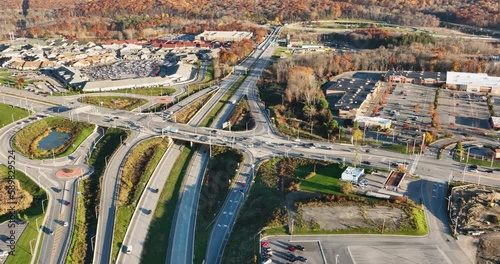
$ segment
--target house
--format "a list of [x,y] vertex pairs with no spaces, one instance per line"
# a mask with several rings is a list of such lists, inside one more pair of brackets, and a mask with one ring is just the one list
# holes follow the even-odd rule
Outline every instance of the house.
[[363,168],[347,167],[341,176],[341,180],[350,182],[357,183],[361,175],[362,176],[364,174],[364,170]]

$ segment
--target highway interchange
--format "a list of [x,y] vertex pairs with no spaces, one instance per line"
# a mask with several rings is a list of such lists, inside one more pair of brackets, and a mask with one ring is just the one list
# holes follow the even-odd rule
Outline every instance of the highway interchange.
[[[322,147],[314,149],[301,148],[294,140],[276,134],[263,105],[256,94],[256,83],[274,51],[273,45],[267,45],[267,49],[255,51],[255,56],[250,57],[240,65],[249,71],[246,79],[230,101],[239,100],[246,94],[257,126],[251,131],[231,132],[221,130],[222,123],[228,118],[234,105],[228,103],[215,119],[211,128],[197,127],[239,76],[234,74],[216,86],[192,95],[183,100],[171,112],[175,113],[204,94],[212,91],[216,94],[186,125],[164,120],[161,116],[116,110],[82,104],[77,100],[81,96],[63,97],[40,97],[27,92],[1,88],[4,102],[50,115],[91,121],[100,127],[118,126],[131,127],[131,123],[136,125],[127,141],[107,160],[108,165],[103,178],[99,211],[98,229],[95,241],[94,263],[112,263],[111,247],[116,206],[116,197],[121,175],[120,171],[125,158],[132,148],[144,139],[162,135],[177,139],[204,144],[230,146],[239,149],[244,153],[245,161],[213,226],[205,259],[207,263],[220,263],[224,248],[240,208],[250,188],[256,164],[271,156],[292,156],[334,161],[341,157],[347,162],[353,162],[355,153],[352,145],[321,143]],[[73,205],[76,200],[75,179],[65,180],[55,177],[55,170],[59,167],[71,164],[85,167],[85,158],[71,159],[67,157],[45,160],[42,164],[18,155],[19,164],[25,164],[19,168],[41,185],[49,194],[48,213],[45,219],[41,220],[43,243],[37,238],[37,249],[40,245],[42,250],[38,263],[62,263],[66,257],[72,234],[75,210]],[[168,249],[166,263],[192,263],[197,204],[204,168],[211,152],[203,148],[195,154],[184,183],[175,216],[175,226],[170,237],[173,247]],[[134,245],[133,253],[127,254],[119,253],[117,263],[139,263],[142,247],[152,215],[141,213],[145,209],[155,209],[159,195],[150,190],[159,189],[160,193],[172,164],[180,152],[180,146],[172,144],[149,182],[139,202],[125,237],[124,245]],[[499,186],[498,177],[481,173],[463,173],[463,166],[447,157],[438,161],[431,152],[420,155],[405,156],[417,174],[427,181],[422,187],[445,184],[452,171],[456,181],[460,177],[467,181]],[[444,193],[429,198],[427,193],[422,193],[431,231],[429,236],[420,240],[438,245],[454,263],[468,263],[459,249],[450,240],[445,227],[446,219],[440,206],[436,209],[434,204],[443,204]],[[369,160],[374,167],[387,167],[391,161],[401,161],[401,154],[374,148],[370,153],[363,154],[361,160]],[[101,136],[101,129],[97,129],[79,148],[73,157],[84,157]],[[25,124],[12,123],[0,130],[0,140],[3,146],[10,146],[10,141],[16,130]],[[104,116],[120,117],[111,124],[103,120]],[[178,132],[161,132],[167,126],[178,128]],[[337,243],[345,238],[332,236],[326,239]],[[67,111],[54,111],[54,105],[65,106]],[[271,34],[266,41],[275,41],[278,34]],[[371,242],[387,240],[394,241],[386,237],[369,240]],[[344,255],[340,263],[350,263],[349,257]],[[8,159],[2,152],[0,158],[3,164]],[[247,183],[241,192],[240,182]],[[54,230],[54,235],[46,235],[49,230]],[[65,201],[71,201],[71,206],[65,206]],[[69,227],[62,226],[63,222],[69,222]],[[38,100],[51,101],[48,105]],[[355,239],[351,239],[354,244],[360,242]],[[408,238],[397,238],[403,242]]]

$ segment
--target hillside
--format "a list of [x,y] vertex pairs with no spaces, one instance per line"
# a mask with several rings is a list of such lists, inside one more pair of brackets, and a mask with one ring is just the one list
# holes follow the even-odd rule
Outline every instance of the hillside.
[[222,24],[227,24],[234,20],[254,22],[258,23],[273,22],[304,21],[320,19],[335,19],[341,17],[381,20],[394,23],[416,26],[437,26],[440,19],[444,21],[465,23],[482,27],[500,28],[499,2],[484,0],[349,0],[340,1],[320,0],[261,0],[253,1],[235,0],[231,1],[219,0],[118,0],[110,1],[88,0],[0,0],[0,23],[5,26],[0,29],[3,39],[9,31],[32,35],[48,35],[54,33],[86,38],[109,38],[130,37],[126,34],[136,37],[165,33],[180,32],[193,28],[198,31],[209,28],[213,29]]

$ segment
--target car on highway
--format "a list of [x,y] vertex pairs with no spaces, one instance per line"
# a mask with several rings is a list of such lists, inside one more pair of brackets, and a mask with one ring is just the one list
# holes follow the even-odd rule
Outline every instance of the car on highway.
[[493,173],[494,171],[491,169],[486,170],[485,172],[489,173]]
[[372,163],[369,161],[362,161],[362,164],[369,165]]

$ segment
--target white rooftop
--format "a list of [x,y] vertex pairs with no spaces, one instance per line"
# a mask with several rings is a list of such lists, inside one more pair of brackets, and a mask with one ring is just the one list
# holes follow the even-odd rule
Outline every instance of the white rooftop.
[[485,73],[476,73],[456,72],[447,72],[446,79],[446,83],[449,84],[465,85],[472,84],[490,87],[500,87],[500,77],[492,77]]
[[353,121],[362,122],[369,122],[373,123],[386,124],[390,122],[390,120],[388,119],[383,118],[379,117],[373,117],[363,116],[359,116]]
[[364,171],[364,169],[363,168],[347,167],[345,171],[344,170],[343,174],[347,174],[355,176],[357,176],[361,175]]

